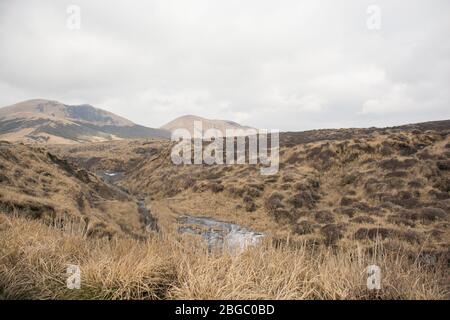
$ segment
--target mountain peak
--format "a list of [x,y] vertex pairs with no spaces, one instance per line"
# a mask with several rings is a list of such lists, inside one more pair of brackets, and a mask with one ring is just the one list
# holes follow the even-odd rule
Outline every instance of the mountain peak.
[[170,135],[166,131],[144,127],[136,124],[111,112],[93,106],[89,104],[71,105],[52,100],[40,99],[31,99],[0,109],[0,139],[16,141],[31,142],[71,143],[114,140],[126,138],[166,138]]
[[193,136],[194,128],[194,121],[201,121],[202,125],[203,131],[205,131],[212,128],[220,130],[224,135],[227,129],[240,129],[244,130],[253,128],[245,126],[233,121],[227,120],[213,119],[209,119],[194,115],[189,114],[177,118],[162,126],[161,128],[172,132],[177,129],[185,129],[189,131]]

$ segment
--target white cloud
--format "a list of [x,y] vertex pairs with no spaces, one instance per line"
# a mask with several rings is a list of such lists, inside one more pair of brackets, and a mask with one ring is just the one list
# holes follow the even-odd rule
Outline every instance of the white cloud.
[[66,28],[66,9],[73,1],[50,1],[1,0],[0,8],[0,106],[35,97],[54,99],[69,103],[89,103],[110,110],[147,126],[159,126],[177,116],[189,114],[240,121],[252,126],[293,130],[328,127],[386,125],[449,118],[450,45],[447,40],[450,21],[447,16],[450,8],[448,0],[422,1],[378,0],[377,5],[382,9],[381,29],[377,31],[366,29],[367,7],[373,3],[369,1],[352,0],[341,3],[331,0],[251,0],[245,1],[173,0],[131,1],[77,0],[76,4],[81,7],[81,30],[71,31]]

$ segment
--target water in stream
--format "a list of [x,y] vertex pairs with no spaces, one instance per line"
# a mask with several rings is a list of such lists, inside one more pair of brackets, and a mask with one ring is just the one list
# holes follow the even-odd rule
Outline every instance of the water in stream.
[[[221,221],[206,217],[201,217],[188,215],[184,215],[177,219],[180,226],[178,230],[181,233],[200,235],[206,242],[210,250],[217,249],[228,249],[241,251],[250,246],[254,246],[261,242],[264,235],[261,233],[255,232],[239,225]],[[152,230],[158,231],[158,226],[157,221],[145,204],[144,199],[137,199],[138,208],[145,221],[146,226]],[[116,184],[123,176],[123,172],[96,171],[97,175],[101,177],[106,182],[118,188]]]
[[239,225],[220,221],[207,217],[199,217],[186,215],[178,218],[178,223],[182,225],[177,229],[181,233],[186,233],[200,235],[207,243],[209,249],[221,249],[225,248],[233,250],[243,250],[250,246],[254,246],[261,242],[264,235],[260,233],[249,230]]

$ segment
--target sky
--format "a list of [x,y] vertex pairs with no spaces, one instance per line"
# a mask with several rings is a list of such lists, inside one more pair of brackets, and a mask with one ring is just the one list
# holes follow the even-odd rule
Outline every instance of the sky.
[[324,0],[127,0],[94,0],[48,1],[0,0],[0,106],[7,106],[27,99],[42,98],[73,104],[87,103],[115,113],[142,125],[158,127],[179,116],[192,114],[208,118],[232,120],[253,127],[294,131],[323,128],[386,126],[434,120],[450,119],[450,0],[377,1],[353,0],[342,1]]

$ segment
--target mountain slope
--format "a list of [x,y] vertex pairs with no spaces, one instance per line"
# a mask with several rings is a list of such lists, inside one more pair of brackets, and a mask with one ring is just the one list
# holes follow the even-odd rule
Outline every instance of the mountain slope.
[[438,121],[390,128],[346,129],[280,133],[280,168],[277,174],[270,176],[261,176],[259,165],[173,165],[170,155],[170,145],[156,156],[149,157],[123,176],[122,185],[132,192],[139,192],[152,198],[152,207],[156,215],[169,217],[178,213],[187,213],[206,216],[243,225],[262,232],[274,234],[281,238],[289,234],[289,239],[333,246],[339,243],[353,243],[355,239],[365,243],[380,237],[390,245],[413,250],[418,246],[437,254],[448,248],[450,238],[450,121]]
[[82,105],[66,105],[56,101],[36,99],[21,102],[11,106],[0,108],[0,139],[10,141],[33,142],[62,143],[73,143],[103,141],[137,138],[169,138],[169,133],[164,130],[150,128],[138,125],[124,118],[107,111],[86,104]]
[[214,120],[203,118],[198,116],[190,115],[186,115],[175,119],[168,123],[162,126],[161,128],[172,132],[177,129],[187,129],[193,136],[194,128],[194,121],[199,121],[202,123],[202,127],[203,131],[213,128],[220,130],[224,134],[226,133],[226,129],[241,129],[245,130],[247,129],[251,129],[251,127],[241,125],[235,122],[226,120]]
[[83,228],[88,236],[108,237],[109,238],[126,234],[136,237],[143,236],[144,227],[135,199],[123,192],[105,183],[97,176],[85,170],[72,165],[40,147],[29,146],[1,141],[0,146],[0,212],[13,216],[19,216],[53,225],[60,223],[72,223]]

